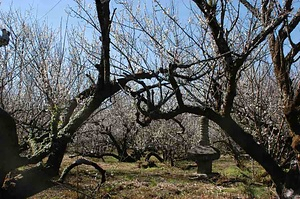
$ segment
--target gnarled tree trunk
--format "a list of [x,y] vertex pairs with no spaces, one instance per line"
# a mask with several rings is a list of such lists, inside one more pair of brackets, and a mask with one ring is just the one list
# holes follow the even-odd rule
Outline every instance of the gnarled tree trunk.
[[0,185],[2,186],[3,183],[5,179],[6,174],[17,167],[17,166],[21,164],[21,159],[19,155],[19,150],[18,139],[16,129],[16,125],[14,120],[7,112],[0,108],[0,147],[1,145],[0,154],[1,159],[0,164]]

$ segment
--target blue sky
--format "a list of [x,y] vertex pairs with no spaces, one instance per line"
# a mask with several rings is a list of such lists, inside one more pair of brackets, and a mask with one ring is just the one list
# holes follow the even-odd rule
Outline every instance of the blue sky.
[[[50,25],[57,25],[60,23],[61,19],[66,20],[67,16],[66,11],[67,10],[71,7],[75,8],[76,3],[72,0],[50,0],[52,1],[46,0],[2,0],[0,6],[1,11],[6,11],[10,10],[11,7],[13,11],[14,10],[20,10],[21,12],[30,11],[35,18],[42,21],[46,20],[49,24]],[[94,0],[86,0],[84,1],[90,4],[94,4]],[[168,0],[159,1],[163,4],[166,3],[169,3],[169,0]],[[77,21],[74,19],[69,19],[71,23]],[[185,1],[183,0],[177,1],[181,3]],[[185,3],[190,4],[186,2],[185,2]]]
[[[67,18],[66,10],[68,10],[69,6],[74,7],[75,4],[73,0],[50,0],[52,1],[46,0],[2,0],[0,6],[1,11],[9,11],[10,9],[14,10],[18,10],[22,12],[30,11],[34,17],[39,20],[44,21],[45,21],[50,24],[48,25],[53,25],[55,26],[59,24],[61,20],[61,18],[64,22]],[[75,19],[71,19],[71,23],[73,20],[73,23]]]

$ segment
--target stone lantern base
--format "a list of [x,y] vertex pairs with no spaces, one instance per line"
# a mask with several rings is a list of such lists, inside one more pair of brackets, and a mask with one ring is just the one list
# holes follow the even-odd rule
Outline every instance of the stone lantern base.
[[212,160],[208,160],[204,161],[195,161],[197,165],[198,169],[197,167],[197,173],[200,174],[208,174],[212,173]]

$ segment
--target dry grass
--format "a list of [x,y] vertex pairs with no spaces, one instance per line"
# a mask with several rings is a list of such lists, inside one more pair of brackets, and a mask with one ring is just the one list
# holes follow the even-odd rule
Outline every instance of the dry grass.
[[[62,184],[57,183],[57,185],[49,189],[30,197],[32,199],[43,199],[96,198],[117,198],[130,199],[167,198],[182,199],[199,198],[203,199],[208,198],[213,198],[217,199],[224,198],[275,198],[274,189],[267,186],[258,181],[257,176],[263,171],[259,166],[250,165],[250,169],[243,171],[237,168],[231,158],[224,157],[214,163],[213,170],[221,174],[217,179],[203,180],[191,180],[190,178],[196,171],[196,169],[190,170],[184,170],[177,167],[171,167],[164,164],[156,163],[158,167],[144,169],[139,167],[140,163],[120,163],[111,159],[105,162],[101,162],[96,159],[92,159],[107,171],[107,180],[104,184],[100,185],[101,177],[93,167],[87,166],[80,166],[72,170],[67,177],[65,182]],[[63,166],[68,165],[77,158],[72,159],[66,156],[64,159]],[[181,164],[189,164],[191,163],[185,162]]]

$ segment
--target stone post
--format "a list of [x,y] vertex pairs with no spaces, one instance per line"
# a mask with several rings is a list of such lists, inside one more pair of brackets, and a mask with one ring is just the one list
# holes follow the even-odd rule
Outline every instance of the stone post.
[[209,146],[210,144],[209,133],[208,128],[209,130],[209,121],[207,117],[203,116],[201,116],[200,119],[200,139],[199,144],[202,146]]

